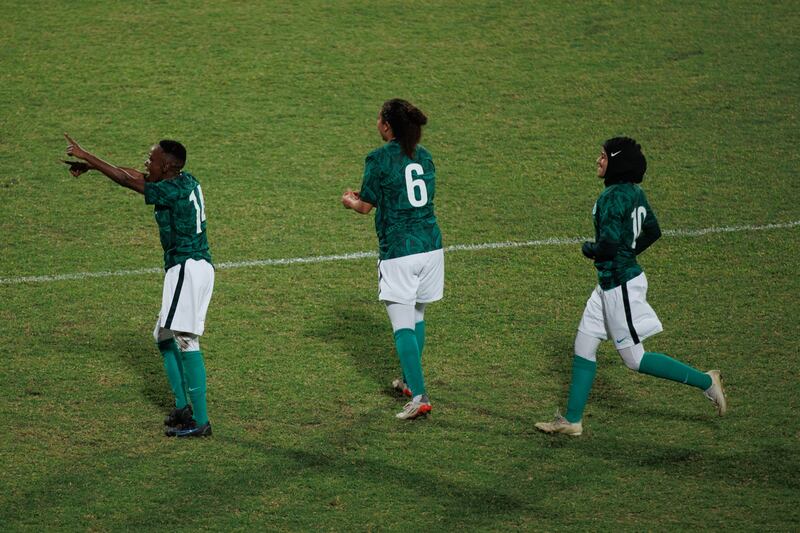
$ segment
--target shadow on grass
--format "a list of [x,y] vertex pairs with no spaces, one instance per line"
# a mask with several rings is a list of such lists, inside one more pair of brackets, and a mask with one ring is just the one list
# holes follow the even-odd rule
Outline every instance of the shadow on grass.
[[142,396],[156,407],[162,410],[168,410],[172,408],[174,399],[170,390],[164,370],[162,357],[159,352],[151,335],[144,331],[122,330],[111,334],[108,342],[104,349],[125,363],[134,373],[140,377]]
[[727,484],[762,485],[790,491],[800,490],[800,464],[796,450],[786,446],[761,446],[748,451],[722,452],[696,445],[688,446],[676,446],[652,440],[632,440],[630,433],[619,436],[603,437],[604,443],[586,449],[590,455],[609,461],[621,463],[623,467],[638,466],[643,468],[669,471],[672,476],[685,476],[714,483],[722,482]]
[[336,302],[331,306],[329,318],[318,322],[316,326],[308,330],[312,335],[323,341],[336,344],[351,358],[357,371],[382,387],[383,394],[394,397],[395,393],[388,384],[400,374],[399,360],[395,354],[390,322],[386,316],[379,317],[384,312],[382,304],[373,301],[367,302],[357,301]]
[[[443,530],[491,526],[501,520],[512,520],[524,507],[534,506],[544,495],[519,499],[493,486],[485,487],[470,481],[458,482],[425,471],[424,462],[412,462],[419,468],[410,469],[379,460],[343,456],[336,447],[323,447],[323,451],[277,446],[261,441],[227,437],[214,437],[212,442],[196,443],[203,447],[215,446],[215,453],[226,450],[213,465],[191,460],[171,475],[166,472],[144,477],[140,473],[149,463],[158,462],[163,450],[132,456],[113,450],[92,458],[105,469],[97,470],[80,461],[68,465],[12,494],[6,494],[0,515],[0,522],[10,526],[18,525],[84,529],[174,527],[178,518],[181,528],[197,526],[214,529],[229,524],[301,528],[344,529],[372,527],[393,529],[390,525],[408,524],[412,529],[427,525]],[[197,451],[197,460],[211,452]],[[161,490],[153,490],[153,484],[163,484]],[[246,461],[238,462],[236,456],[248,457]]]
[[[389,462],[371,459],[355,460],[340,457],[334,449],[328,454],[296,449],[283,449],[278,452],[289,466],[290,475],[302,477],[313,468],[316,475],[335,480],[345,481],[368,487],[385,487],[386,493],[383,497],[388,501],[401,497],[418,512],[429,505],[425,500],[430,500],[430,507],[438,507],[444,510],[443,514],[435,514],[437,526],[447,530],[455,529],[455,526],[468,524],[490,526],[497,515],[507,517],[523,508],[527,504],[495,487],[486,487],[467,482],[462,483],[441,478],[435,474],[424,472],[424,462],[418,463],[419,471],[390,464]],[[234,441],[237,445],[258,450],[262,453],[275,453],[274,448],[263,449],[263,443],[248,441]]]

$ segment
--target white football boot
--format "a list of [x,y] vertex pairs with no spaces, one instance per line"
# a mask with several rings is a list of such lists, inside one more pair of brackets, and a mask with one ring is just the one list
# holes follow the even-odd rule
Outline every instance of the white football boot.
[[536,428],[546,433],[560,433],[572,436],[580,436],[582,433],[582,422],[571,423],[563,417],[560,413],[556,412],[553,422],[539,422],[535,424]]
[[704,396],[707,398],[716,406],[719,416],[725,415],[727,408],[727,403],[724,392],[721,373],[719,370],[711,370],[705,373],[710,376],[712,381],[711,387],[704,391]]

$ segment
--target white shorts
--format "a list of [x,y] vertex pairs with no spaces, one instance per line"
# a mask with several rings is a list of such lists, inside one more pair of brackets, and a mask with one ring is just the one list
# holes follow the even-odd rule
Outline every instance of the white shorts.
[[385,260],[378,260],[379,282],[379,300],[405,304],[428,303],[442,299],[444,283],[444,257],[443,248],[438,250]]
[[206,314],[212,296],[214,281],[214,268],[205,260],[188,259],[185,263],[173,266],[165,274],[162,296],[162,303],[158,321],[158,327],[178,332],[191,333],[199,336],[203,334]]
[[655,312],[646,300],[648,284],[644,272],[624,284],[607,291],[602,290],[599,285],[595,288],[587,302],[578,330],[587,335],[604,340],[612,338],[616,349],[629,347],[640,343],[645,339],[662,331],[663,327]]

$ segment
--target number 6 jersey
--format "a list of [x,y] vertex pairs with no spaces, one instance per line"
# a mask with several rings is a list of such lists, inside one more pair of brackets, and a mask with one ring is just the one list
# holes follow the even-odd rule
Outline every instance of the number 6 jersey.
[[189,173],[183,171],[177,176],[171,179],[155,182],[146,182],[144,192],[146,204],[155,206],[155,218],[158,225],[160,239],[164,252],[165,271],[189,259],[204,260],[212,263],[206,233],[205,203],[199,182]]
[[408,157],[395,139],[368,154],[359,198],[376,207],[375,227],[379,243],[379,253],[382,260],[428,252],[442,248],[442,237],[434,212],[435,180],[435,169],[430,153],[420,145],[416,147],[413,159]]
[[641,187],[632,183],[620,183],[607,186],[597,200],[593,209],[593,214],[595,233],[595,243],[602,244],[616,245],[616,253],[612,259],[603,261],[595,260],[595,266],[598,271],[598,283],[603,290],[608,290],[627,282],[643,272],[635,257],[645,249],[661,235],[656,217],[651,208]]

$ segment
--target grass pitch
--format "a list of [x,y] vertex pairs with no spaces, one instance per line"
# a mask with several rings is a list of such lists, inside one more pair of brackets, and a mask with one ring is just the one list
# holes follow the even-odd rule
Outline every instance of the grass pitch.
[[87,148],[119,164],[136,165],[159,137],[179,138],[189,149],[188,169],[204,184],[212,252],[217,263],[349,253],[376,249],[372,221],[343,210],[337,200],[343,188],[359,186],[364,155],[380,143],[373,124],[381,102],[396,95],[413,101],[431,117],[423,139],[437,163],[437,208],[446,245],[590,236],[592,204],[601,190],[593,165],[602,139],[625,133],[642,142],[650,166],[644,186],[665,231],[798,222],[799,8],[793,3],[597,2],[568,6],[547,2],[329,3],[11,2],[0,25],[1,165],[0,282],[0,528],[7,530],[209,529],[214,530],[581,530],[797,529],[800,435],[798,425],[798,227],[665,237],[641,257],[665,331],[645,344],[703,369],[722,368],[730,398],[730,416],[720,420],[696,390],[628,372],[610,347],[603,347],[581,439],[545,436],[531,426],[565,404],[574,329],[595,280],[592,265],[570,244],[447,253],[446,299],[430,307],[424,363],[435,411],[429,419],[401,425],[392,416],[402,405],[387,386],[398,371],[388,321],[376,299],[372,259],[219,270],[203,343],[209,376],[209,410],[216,435],[203,441],[180,442],[159,436],[170,395],[150,333],[160,303],[161,275],[140,274],[20,283],[20,277],[158,268],[162,259],[152,214],[139,197],[96,175],[74,180],[58,164],[66,130]]

